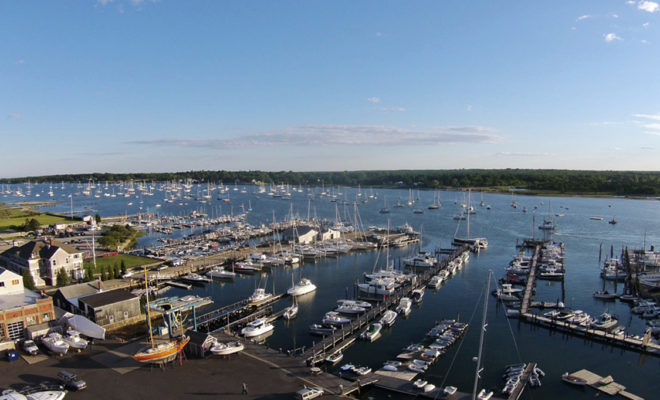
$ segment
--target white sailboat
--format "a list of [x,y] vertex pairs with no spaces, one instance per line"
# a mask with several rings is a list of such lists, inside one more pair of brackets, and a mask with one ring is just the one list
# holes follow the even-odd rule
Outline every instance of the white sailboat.
[[[457,236],[458,230],[460,226],[460,219],[453,239],[453,244],[457,246],[465,245],[466,244],[472,246],[478,251],[480,250],[487,249],[488,245],[488,242],[486,238],[482,237],[476,238],[478,237],[472,238],[470,236],[470,212],[466,213],[467,224],[466,237],[461,237]],[[468,192],[468,207],[469,207],[471,195],[471,189]]]

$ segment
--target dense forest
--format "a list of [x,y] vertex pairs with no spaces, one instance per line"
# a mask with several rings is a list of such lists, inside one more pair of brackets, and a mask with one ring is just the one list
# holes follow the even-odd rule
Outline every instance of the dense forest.
[[463,188],[471,187],[499,191],[513,188],[524,189],[530,193],[544,193],[602,195],[651,196],[660,195],[660,172],[644,171],[598,171],[503,169],[496,170],[472,169],[463,170],[408,170],[374,171],[302,172],[282,171],[195,171],[168,173],[137,173],[125,174],[103,173],[60,175],[3,179],[0,183],[47,182],[80,182],[147,181],[177,181],[190,179],[195,182],[205,182],[231,184],[248,184],[252,183],[329,186],[396,187],[414,187],[422,189]]

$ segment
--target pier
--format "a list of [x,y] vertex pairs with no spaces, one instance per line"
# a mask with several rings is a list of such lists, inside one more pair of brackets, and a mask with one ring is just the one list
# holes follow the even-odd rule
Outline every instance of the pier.
[[282,293],[273,296],[266,301],[258,305],[251,305],[249,299],[243,300],[214,310],[198,316],[194,318],[193,329],[197,331],[201,329],[208,331],[213,331],[228,328],[245,323],[249,322],[262,316],[272,314],[272,307],[268,307],[286,295]]
[[537,244],[535,247],[534,254],[531,261],[530,270],[526,284],[523,299],[520,310],[521,314],[527,313],[533,298],[533,293],[536,281],[536,273],[538,261],[539,254],[541,246]]

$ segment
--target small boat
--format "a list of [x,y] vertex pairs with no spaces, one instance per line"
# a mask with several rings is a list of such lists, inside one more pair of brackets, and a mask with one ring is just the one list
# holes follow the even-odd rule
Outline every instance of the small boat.
[[370,326],[359,336],[363,339],[371,342],[375,341],[379,336],[380,338],[380,332],[382,329],[383,325],[377,322],[375,323],[370,324]]
[[332,312],[327,312],[321,322],[325,325],[341,325],[350,323],[351,320],[348,318],[340,316],[338,312],[330,311]]
[[347,304],[349,305],[353,305],[364,308],[365,309],[370,309],[372,306],[372,304],[366,301],[355,300],[343,299],[339,299],[341,300],[337,300],[338,305],[343,305]]
[[571,384],[580,386],[584,386],[588,383],[585,379],[572,375],[567,372],[565,372],[561,377],[563,381]]
[[368,374],[372,372],[372,370],[371,368],[366,366],[361,366],[363,367],[354,367],[352,370],[356,375],[363,376]]
[[423,299],[424,293],[424,289],[422,288],[418,288],[420,289],[414,289],[411,294],[411,296],[414,304],[415,303],[420,303]]
[[313,324],[309,326],[310,334],[320,335],[323,336],[332,334],[333,332],[337,330],[337,327],[332,325],[328,326],[323,325],[319,324]]
[[81,350],[86,349],[88,345],[88,341],[80,337],[80,333],[74,330],[66,331],[66,335],[61,338],[73,349]]
[[217,342],[212,345],[210,349],[210,352],[215,355],[228,355],[240,352],[244,349],[244,345],[241,342],[236,341],[232,342],[227,342],[225,343],[221,342]]
[[620,296],[619,294],[615,293],[611,293],[606,290],[602,290],[594,292],[593,297],[597,299],[604,300],[614,300]]
[[357,305],[348,303],[344,303],[335,309],[335,311],[340,313],[353,315],[354,314],[361,314],[367,311],[368,310],[364,308]]
[[341,351],[337,351],[329,355],[325,358],[325,361],[333,365],[337,363],[343,359],[343,353],[339,352]]
[[402,297],[395,311],[400,314],[406,316],[410,314],[412,303],[411,299],[407,297]]
[[428,383],[427,381],[420,378],[421,379],[418,379],[413,382],[413,386],[414,386],[418,389],[423,389]]
[[592,216],[588,218],[591,220],[594,220],[601,221],[605,218],[597,216],[596,216]]
[[140,351],[133,356],[134,359],[139,362],[152,363],[158,363],[170,361],[174,359],[180,350],[181,351],[190,340],[190,337],[185,336],[175,340],[148,347]]
[[27,388],[21,390],[27,400],[60,400],[64,398],[67,392],[61,385],[55,385],[43,384],[38,386]]
[[346,372],[353,371],[353,370],[355,367],[356,366],[350,363],[348,363],[343,365],[340,368],[340,370]]
[[207,277],[205,277],[196,273],[189,273],[187,274],[179,277],[178,280],[180,280],[184,282],[195,284],[201,284],[206,283],[211,281],[211,279]]
[[0,394],[0,400],[27,400],[27,397],[21,393],[17,392],[12,389],[8,389],[3,391]]
[[383,326],[388,326],[388,327],[393,325],[398,315],[395,311],[390,310],[386,310],[383,314],[383,315],[379,321]]
[[446,396],[452,395],[456,393],[458,389],[456,388],[458,387],[450,386],[446,386],[443,390],[443,394]]
[[266,318],[262,317],[255,320],[249,323],[246,327],[241,330],[241,334],[246,338],[255,337],[271,331],[275,328],[272,324],[268,323]]
[[287,320],[290,320],[296,317],[299,309],[297,304],[295,302],[290,306],[286,307],[284,311],[283,318]]
[[442,283],[443,279],[438,275],[434,275],[429,281],[426,286],[434,289],[438,289]]
[[480,389],[482,390],[478,393],[477,398],[479,400],[490,400],[492,397],[494,393],[492,391],[488,392],[487,393],[485,389]]
[[41,339],[43,345],[50,351],[61,356],[67,353],[69,348],[69,344],[64,341],[59,333],[51,332],[46,336]]

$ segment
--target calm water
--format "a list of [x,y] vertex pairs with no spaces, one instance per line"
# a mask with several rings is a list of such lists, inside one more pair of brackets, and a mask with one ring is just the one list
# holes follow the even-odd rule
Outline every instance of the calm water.
[[[612,245],[617,256],[624,245],[634,248],[660,244],[660,202],[622,199],[557,198],[516,196],[518,209],[511,208],[512,196],[506,195],[473,193],[471,200],[478,213],[470,218],[472,236],[486,236],[490,243],[488,250],[472,257],[470,263],[456,276],[437,291],[427,290],[423,303],[405,319],[400,319],[374,343],[358,342],[346,352],[344,361],[379,368],[384,361],[394,358],[404,346],[421,340],[436,320],[458,317],[471,323],[463,341],[442,357],[423,377],[438,386],[451,384],[465,391],[471,391],[475,364],[470,360],[477,354],[482,297],[488,270],[494,270],[494,279],[499,278],[516,252],[516,241],[533,234],[539,237],[541,231],[536,228],[545,216],[563,213],[564,217],[554,217],[557,228],[553,239],[565,242],[565,300],[568,306],[581,309],[595,316],[607,311],[619,315],[619,322],[635,334],[644,333],[644,322],[629,312],[629,306],[618,302],[603,303],[592,298],[593,291],[601,288],[598,260],[601,244],[604,257]],[[535,360],[547,374],[541,388],[528,390],[525,396],[529,399],[581,399],[597,395],[591,388],[583,391],[563,384],[560,379],[561,373],[585,368],[604,376],[611,375],[631,392],[649,399],[657,398],[660,391],[660,358],[648,357],[557,333],[505,318],[503,309],[491,296],[488,313],[488,328],[485,341],[483,382],[480,386],[495,390],[502,386],[501,374],[504,364]],[[186,215],[194,210],[214,215],[236,213],[251,205],[248,221],[254,225],[284,219],[292,211],[302,217],[312,216],[333,219],[337,216],[353,220],[353,205],[341,205],[343,198],[351,202],[356,199],[357,189],[343,188],[337,204],[319,196],[320,187],[293,194],[291,201],[255,194],[255,188],[247,185],[245,194],[230,190],[230,204],[217,200],[218,194],[213,192],[209,205],[183,199],[183,205],[163,202],[164,194],[155,190],[153,196],[125,198],[66,196],[82,190],[74,185],[53,185],[54,197],[60,203],[43,210],[69,213],[70,209],[97,212],[103,216],[149,212],[157,212],[162,215]],[[293,321],[277,321],[274,334],[267,339],[268,346],[285,349],[310,344],[317,338],[308,334],[307,326],[320,321],[323,314],[333,308],[337,299],[351,295],[354,282],[377,264],[377,252],[367,252],[326,259],[291,269],[276,269],[270,274],[241,277],[232,282],[217,282],[195,290],[200,295],[211,296],[220,306],[248,297],[258,284],[281,292],[290,286],[292,278],[309,277],[319,288],[315,293],[301,298],[299,316]],[[395,226],[407,223],[423,233],[423,247],[430,250],[439,247],[448,247],[458,224],[452,217],[461,210],[459,204],[468,200],[462,192],[438,191],[442,205],[439,210],[427,210],[427,206],[433,202],[434,192],[413,192],[421,198],[414,207],[424,209],[424,214],[414,214],[411,207],[395,208],[398,199],[405,204],[410,195],[409,190],[362,190],[363,198],[372,193],[378,197],[365,204],[359,202],[358,213],[363,225]],[[538,281],[536,299],[552,301],[562,297],[562,283]],[[19,200],[48,200],[48,185],[33,185],[31,195]],[[394,249],[390,254],[395,260],[409,255],[415,248]],[[362,397],[387,398],[389,394],[371,390]],[[142,246],[155,242],[159,235],[149,234],[141,239]],[[386,202],[391,214],[378,214]],[[285,298],[275,308],[283,308],[291,301]],[[613,216],[620,222],[616,226],[607,223]],[[482,198],[492,209],[478,206]],[[18,200],[15,196],[6,196],[1,201]],[[590,220],[591,216],[604,217],[602,221]],[[168,294],[186,294],[175,289]],[[207,186],[199,186],[200,193],[204,193]]]

